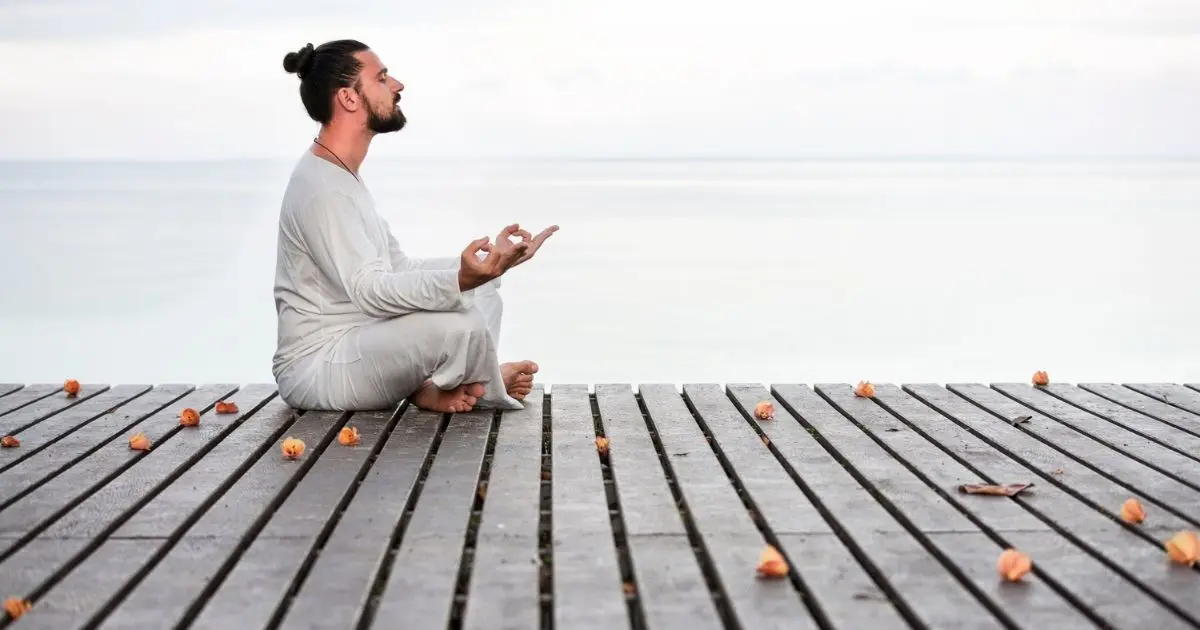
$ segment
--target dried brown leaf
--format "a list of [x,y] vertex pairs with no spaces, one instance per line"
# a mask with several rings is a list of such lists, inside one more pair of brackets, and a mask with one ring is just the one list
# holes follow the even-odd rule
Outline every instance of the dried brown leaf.
[[1035,484],[1030,483],[1015,483],[1013,484],[1000,485],[984,484],[964,484],[959,486],[958,491],[969,494],[977,494],[1003,496],[1015,496],[1027,488]]

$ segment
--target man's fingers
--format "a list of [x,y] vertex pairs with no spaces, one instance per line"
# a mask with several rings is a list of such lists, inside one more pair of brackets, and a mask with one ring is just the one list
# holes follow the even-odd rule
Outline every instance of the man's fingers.
[[490,251],[490,245],[488,245],[489,240],[488,237],[483,237],[470,242],[464,252],[466,255],[474,255],[480,251]]
[[540,232],[534,240],[540,245],[541,242],[543,242],[559,229],[557,225],[553,225]]
[[518,229],[514,234],[515,235],[521,237],[521,242],[529,241],[532,237],[530,233],[526,230],[522,229]]
[[515,223],[504,227],[501,232],[497,240],[506,239],[520,230],[520,225]]
[[509,261],[508,266],[511,266],[520,260],[526,253],[529,248],[529,244],[523,241],[513,245],[509,251],[507,259]]

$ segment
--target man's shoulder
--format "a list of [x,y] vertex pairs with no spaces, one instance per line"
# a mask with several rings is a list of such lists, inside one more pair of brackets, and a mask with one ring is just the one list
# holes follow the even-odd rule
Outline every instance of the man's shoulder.
[[371,200],[362,190],[347,186],[336,180],[322,174],[298,168],[293,174],[285,190],[281,206],[281,215],[298,217],[330,211],[365,213],[370,211]]

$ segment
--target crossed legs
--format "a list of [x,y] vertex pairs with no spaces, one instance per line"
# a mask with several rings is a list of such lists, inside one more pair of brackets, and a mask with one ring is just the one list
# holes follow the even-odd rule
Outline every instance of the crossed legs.
[[477,406],[520,410],[524,397],[531,392],[537,365],[531,361],[499,364],[496,349],[502,310],[500,295],[490,288],[477,294],[476,306],[464,312],[421,312],[375,322],[350,331],[330,349],[312,358],[308,365],[296,369],[302,376],[289,384],[289,378],[280,379],[280,392],[291,406],[315,410],[374,410],[390,408],[404,398],[423,409],[441,412],[465,412]]

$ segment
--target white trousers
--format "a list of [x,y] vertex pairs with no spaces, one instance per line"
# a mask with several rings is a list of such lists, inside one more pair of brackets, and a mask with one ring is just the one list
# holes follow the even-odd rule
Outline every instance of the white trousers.
[[503,311],[503,300],[491,283],[475,289],[475,306],[463,312],[420,312],[371,323],[350,331],[328,350],[309,356],[280,378],[279,391],[284,401],[294,408],[309,410],[359,411],[390,409],[419,389],[428,378],[441,389],[451,389],[463,384],[480,383],[485,389],[476,406],[503,409],[522,409],[523,404],[508,395],[500,371],[497,348]]

